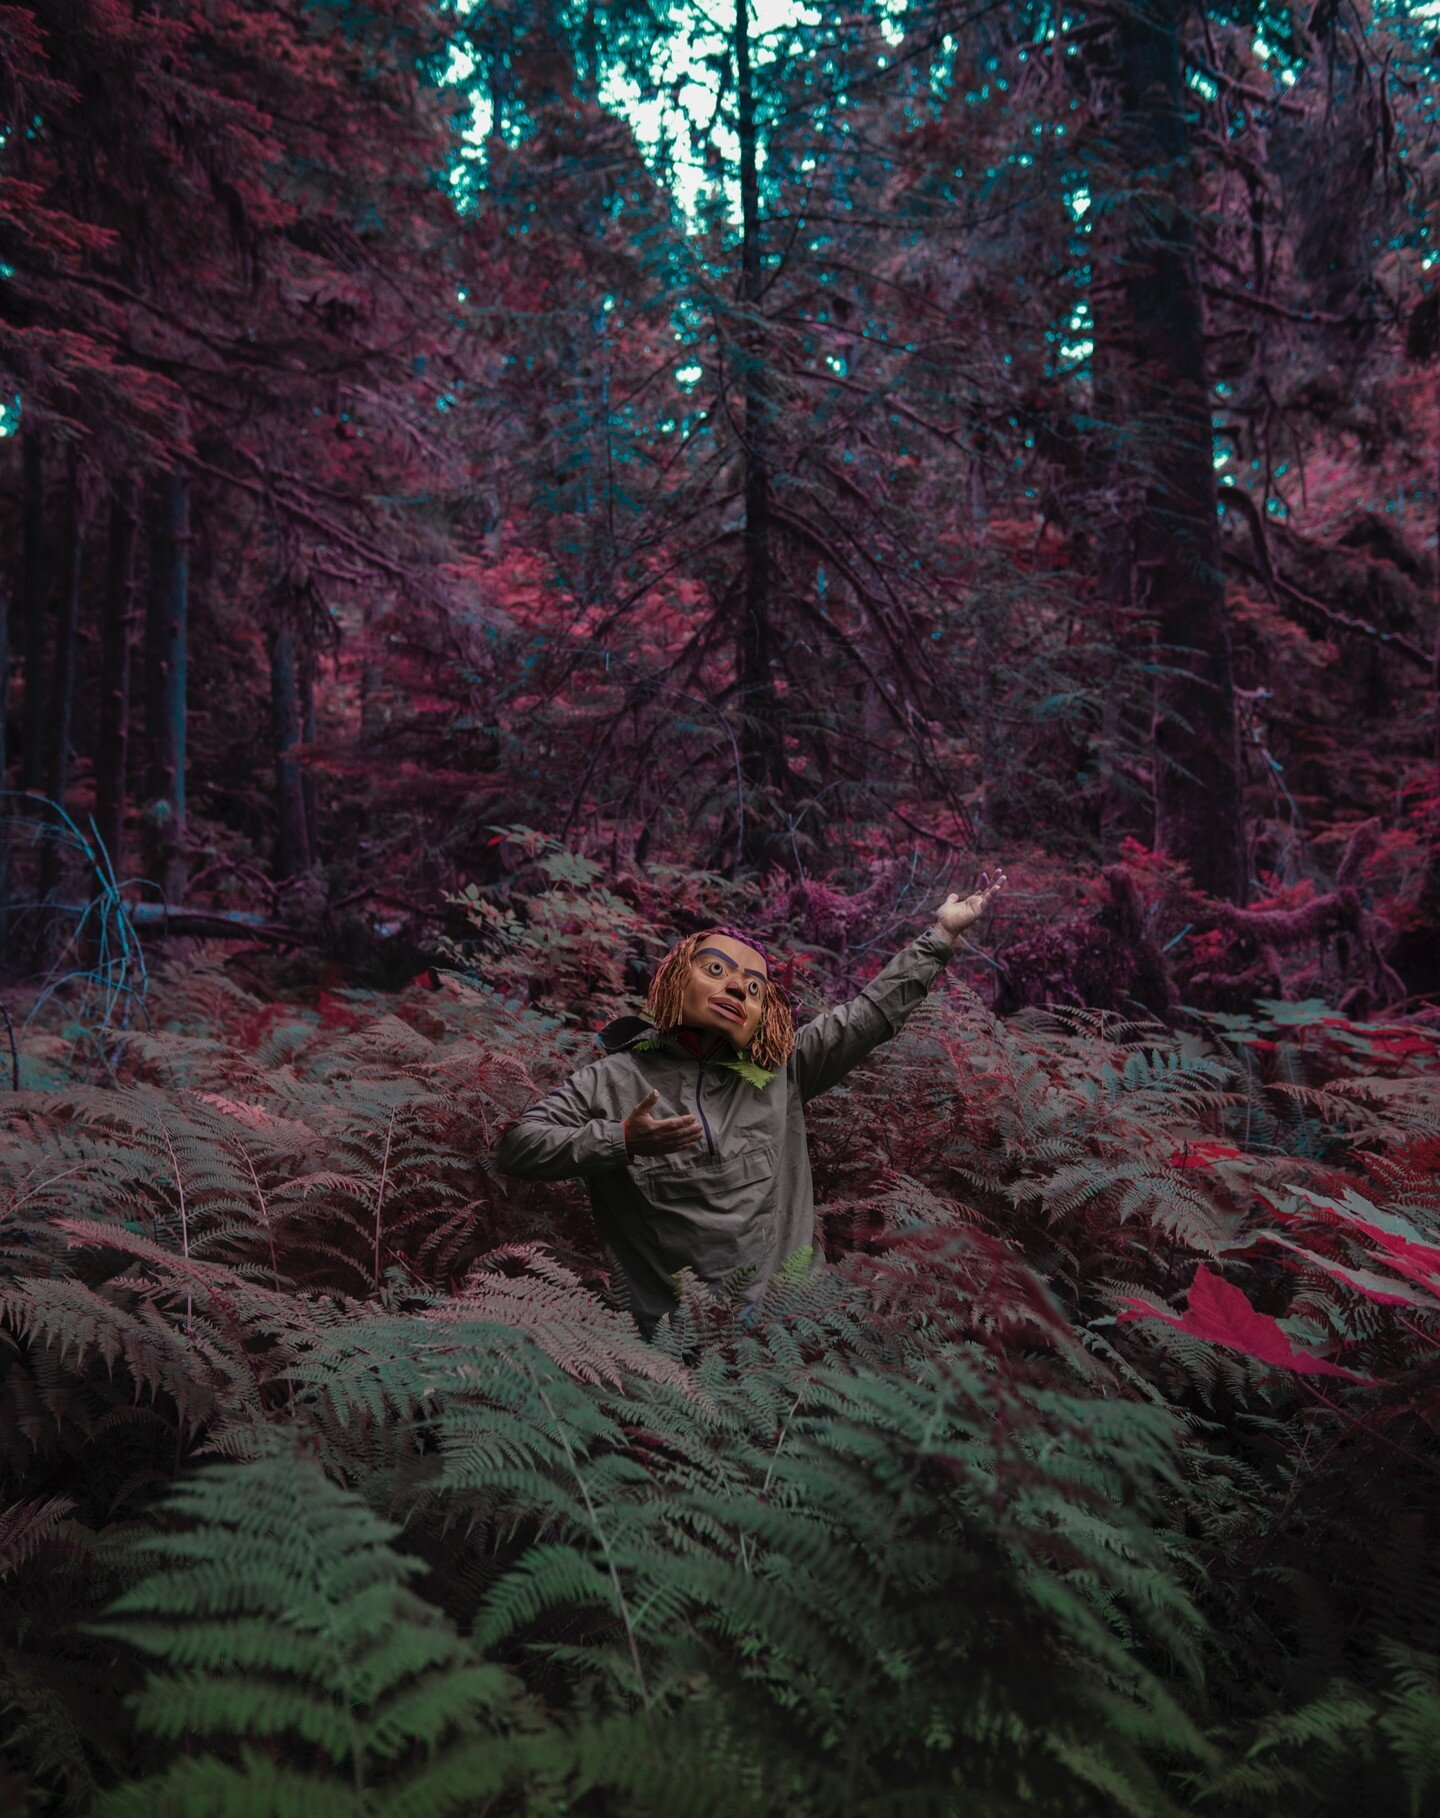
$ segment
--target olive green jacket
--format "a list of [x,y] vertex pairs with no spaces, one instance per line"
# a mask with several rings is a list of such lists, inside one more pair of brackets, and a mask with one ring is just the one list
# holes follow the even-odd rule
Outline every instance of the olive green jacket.
[[[582,1178],[587,1184],[599,1232],[622,1266],[636,1318],[647,1329],[676,1304],[675,1276],[685,1267],[712,1284],[745,1270],[746,1299],[757,1300],[775,1267],[813,1243],[814,1199],[803,1112],[805,1102],[835,1085],[876,1046],[896,1034],[926,995],[952,948],[929,930],[904,949],[851,1001],[817,1016],[798,1030],[793,1052],[784,1070],[769,1075],[742,1056],[695,1058],[673,1033],[662,1034],[638,1017],[621,1017],[600,1033],[605,1053],[530,1108],[504,1133],[496,1159],[504,1172],[526,1179]],[[696,1116],[705,1135],[702,1143],[674,1154],[627,1156],[622,1121],[653,1088],[660,1092],[652,1116]]]

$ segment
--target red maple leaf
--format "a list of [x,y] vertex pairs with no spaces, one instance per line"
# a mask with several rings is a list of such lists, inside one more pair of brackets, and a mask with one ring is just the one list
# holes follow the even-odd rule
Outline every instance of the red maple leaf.
[[1434,1037],[1405,1032],[1375,1034],[1370,1039],[1371,1047],[1376,1051],[1394,1058],[1406,1058],[1419,1054],[1434,1054],[1438,1046]]
[[1183,1316],[1133,1297],[1119,1315],[1119,1320],[1156,1319],[1207,1342],[1214,1343],[1270,1366],[1305,1374],[1331,1375],[1362,1382],[1363,1377],[1307,1352],[1297,1350],[1277,1320],[1254,1309],[1242,1291],[1202,1266],[1198,1267],[1189,1291],[1187,1309]]
[[1195,1142],[1188,1142],[1169,1156],[1168,1165],[1179,1168],[1198,1168],[1209,1167],[1217,1160],[1237,1158],[1241,1153],[1238,1148],[1215,1139],[1205,1139]]

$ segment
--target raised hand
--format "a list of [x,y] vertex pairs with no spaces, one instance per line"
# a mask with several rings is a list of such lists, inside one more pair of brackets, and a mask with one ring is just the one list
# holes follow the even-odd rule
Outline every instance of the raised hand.
[[627,1154],[666,1154],[692,1147],[703,1139],[702,1127],[693,1116],[655,1118],[649,1113],[659,1097],[658,1090],[652,1090],[625,1118],[623,1125]]
[[993,879],[987,874],[982,874],[981,888],[963,899],[955,893],[950,894],[936,912],[935,930],[945,939],[951,942],[980,919],[991,900],[1007,881],[1002,868],[996,872]]

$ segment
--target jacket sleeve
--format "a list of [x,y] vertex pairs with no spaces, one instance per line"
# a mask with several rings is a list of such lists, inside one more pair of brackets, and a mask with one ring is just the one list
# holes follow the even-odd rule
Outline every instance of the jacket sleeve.
[[594,1067],[585,1067],[527,1110],[504,1132],[495,1156],[501,1171],[520,1178],[546,1180],[581,1177],[625,1167],[627,1158],[622,1120],[607,1115],[591,1093],[595,1082]]
[[926,996],[936,976],[951,956],[952,948],[929,929],[894,957],[855,998],[814,1018],[798,1031],[789,1066],[802,1099],[807,1100],[833,1087],[877,1046],[897,1033]]

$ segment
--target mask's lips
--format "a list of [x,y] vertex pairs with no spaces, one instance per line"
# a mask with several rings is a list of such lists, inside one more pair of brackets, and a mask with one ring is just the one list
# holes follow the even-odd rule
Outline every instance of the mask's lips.
[[713,998],[708,1001],[710,1008],[726,1015],[736,1022],[744,1020],[743,1013],[735,1006],[727,1000]]

